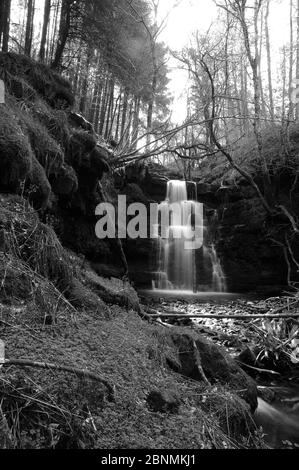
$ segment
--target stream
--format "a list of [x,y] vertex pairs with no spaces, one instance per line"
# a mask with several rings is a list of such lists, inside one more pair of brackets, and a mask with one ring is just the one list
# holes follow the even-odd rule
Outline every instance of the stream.
[[265,436],[265,440],[269,446],[273,448],[294,447],[299,446],[299,385],[296,387],[292,387],[287,384],[284,386],[279,386],[270,388],[274,391],[277,398],[270,404],[261,398],[258,399],[258,408],[255,415],[255,419],[258,426],[263,428],[263,432]]

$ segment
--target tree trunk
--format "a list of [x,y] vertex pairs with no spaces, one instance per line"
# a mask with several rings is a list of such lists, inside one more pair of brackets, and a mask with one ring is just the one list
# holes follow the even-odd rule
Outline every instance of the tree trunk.
[[109,73],[106,74],[105,82],[102,99],[100,115],[99,124],[99,134],[102,135],[104,130],[106,113],[107,112],[108,100],[109,99],[108,95],[109,77]]
[[287,134],[288,122],[286,108],[286,103],[288,95],[287,88],[287,57],[286,46],[283,46],[283,51],[282,74],[282,91],[281,114],[282,118],[280,134],[281,145],[283,150],[283,154],[285,155],[285,160],[284,164],[287,166],[290,153],[289,143],[288,141]]
[[270,113],[271,119],[274,120],[274,100],[273,95],[272,74],[272,69],[271,50],[270,41],[269,24],[269,20],[270,0],[267,0],[266,10],[265,21],[266,45],[267,57],[268,81],[269,91]]
[[105,133],[104,135],[106,140],[108,140],[109,136],[110,124],[112,118],[114,99],[114,91],[115,83],[113,77],[111,77],[109,85],[108,102],[108,107],[106,120]]
[[117,140],[115,138],[116,132],[113,137],[113,130],[115,126],[115,120],[118,108],[119,108],[119,103],[121,100],[121,96],[120,92],[116,100],[112,114],[110,126],[109,131],[109,138],[112,138],[113,140]]
[[81,71],[82,52],[82,48],[80,47],[77,58],[76,65],[74,73],[73,87],[73,91],[76,97],[79,92],[78,90],[79,86]]
[[258,72],[260,84],[261,107],[261,115],[265,117],[266,119],[267,115],[267,110],[266,106],[264,89],[263,84],[261,67],[263,50],[263,41],[264,21],[264,15],[262,10],[261,14],[260,33],[260,42],[258,54],[259,62],[258,68]]
[[150,145],[152,128],[153,120],[153,114],[155,97],[157,85],[157,72],[155,67],[154,65],[155,70],[154,71],[153,81],[152,83],[151,98],[148,106],[147,119],[147,134],[148,132],[147,139],[147,147],[151,146]]
[[30,57],[31,55],[32,44],[33,38],[34,20],[35,6],[35,0],[28,0],[26,30],[24,51],[26,55]]
[[134,106],[134,102],[132,98],[130,103],[129,110],[129,116],[127,125],[127,129],[125,133],[125,146],[126,146],[130,145],[131,139],[131,132],[133,116]]
[[122,92],[120,89],[120,96],[118,108],[117,115],[116,130],[115,135],[115,139],[118,144],[119,140],[120,126],[121,117],[122,99]]
[[52,68],[57,69],[61,66],[62,59],[64,51],[69,35],[71,23],[71,11],[74,0],[62,0],[61,12],[57,46],[54,59],[52,63]]
[[96,132],[98,132],[99,124],[99,118],[100,114],[101,104],[103,97],[103,88],[102,79],[99,78],[98,81],[97,96],[96,103],[95,112],[93,120],[94,126],[96,130]]
[[122,120],[121,127],[121,131],[120,140],[122,141],[124,137],[126,126],[127,117],[128,103],[128,94],[126,89],[124,92],[123,101]]
[[100,102],[101,98],[102,90],[101,64],[101,60],[100,56],[98,56],[97,65],[97,69],[95,79],[93,94],[92,103],[90,111],[89,120],[93,123],[96,130],[97,130],[98,121],[99,117]]
[[134,113],[133,122],[132,139],[131,143],[134,151],[137,147],[138,134],[139,128],[139,120],[140,108],[141,102],[140,97],[135,97],[134,104]]
[[2,0],[0,8],[0,43],[2,43],[2,51],[4,52],[8,52],[9,39],[10,27],[11,2],[11,1],[12,0]]
[[[299,0],[297,0],[297,57],[296,62],[297,60],[296,67],[296,77],[298,81],[299,79]],[[299,119],[299,103],[297,103],[296,108],[296,121],[298,121]]]
[[58,29],[59,27],[58,23],[59,13],[59,4],[58,2],[55,6],[55,8],[54,15],[52,28],[51,35],[49,35],[49,42],[47,50],[47,61],[48,63],[52,62],[54,55],[55,46],[56,42]]
[[293,0],[290,0],[290,55],[289,76],[289,112],[288,116],[289,120],[293,120],[294,114],[293,116],[294,108],[292,101],[293,82],[293,78],[294,46],[294,40],[293,19]]
[[45,52],[47,40],[48,31],[49,27],[50,16],[51,8],[51,0],[45,0],[44,14],[42,31],[40,47],[39,56],[39,60],[44,61],[45,59]]
[[281,106],[282,112],[281,110],[282,117],[282,121],[283,125],[284,125],[286,117],[286,100],[287,92],[286,94],[287,78],[287,67],[286,62],[287,64],[286,52],[286,48],[284,45],[283,49],[283,53],[282,72],[282,101]]
[[249,33],[248,25],[246,21],[246,2],[243,2],[239,18],[240,23],[243,33],[246,52],[252,70],[254,94],[254,117],[253,122],[254,132],[257,144],[260,163],[263,176],[264,192],[266,200],[268,205],[272,206],[273,202],[273,197],[271,185],[271,180],[268,169],[268,165],[263,150],[263,145],[261,123],[261,98],[260,79],[259,72],[260,68],[259,45],[259,33],[258,20],[261,6],[261,2],[259,0],[255,0],[254,9],[254,19],[253,23],[254,29],[254,53],[252,52],[252,48]]
[[88,50],[85,67],[84,74],[81,91],[81,96],[79,108],[81,113],[85,115],[86,109],[87,100],[89,81],[89,75],[90,65],[93,53],[93,51],[90,47]]
[[4,2],[0,2],[0,45],[2,45],[2,41],[4,25],[5,7],[5,6]]

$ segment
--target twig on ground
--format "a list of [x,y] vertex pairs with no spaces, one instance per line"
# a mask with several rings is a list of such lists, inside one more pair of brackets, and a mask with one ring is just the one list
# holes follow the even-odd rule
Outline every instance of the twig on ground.
[[238,363],[243,366],[262,373],[268,373],[274,375],[282,375],[279,373],[271,370],[265,369],[263,369],[251,366],[242,362],[237,360]]
[[242,320],[242,319],[246,320],[251,319],[286,319],[299,318],[299,313],[290,314],[290,313],[278,315],[273,313],[269,314],[237,314],[239,315],[229,314],[224,315],[222,314],[218,315],[216,314],[210,315],[212,314],[183,314],[175,312],[163,313],[156,312],[155,314],[142,314],[147,318],[167,318],[190,319],[194,319],[198,318],[207,319],[237,319]]
[[47,369],[62,371],[73,373],[79,376],[87,378],[100,382],[104,384],[108,391],[108,397],[110,401],[114,401],[114,389],[112,385],[107,381],[96,374],[89,371],[68,366],[64,366],[45,362],[38,362],[29,360],[17,359],[6,359],[3,365],[5,366],[28,367]]

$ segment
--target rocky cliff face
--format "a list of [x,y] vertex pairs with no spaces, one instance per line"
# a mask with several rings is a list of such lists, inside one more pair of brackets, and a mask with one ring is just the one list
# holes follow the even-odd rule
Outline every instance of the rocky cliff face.
[[[118,194],[125,195],[127,199],[127,205],[137,202],[143,203],[147,209],[148,217],[148,227],[150,227],[150,222],[149,218],[150,212],[150,203],[161,202],[165,199],[167,184],[170,179],[180,179],[181,177],[178,173],[168,170],[161,165],[149,162],[129,165],[123,170],[115,174],[114,179],[114,185]],[[152,287],[152,273],[155,269],[156,253],[156,247],[155,242],[149,238],[133,240],[129,239],[123,241],[124,248],[128,261],[130,273],[130,277],[137,287],[147,289]]]
[[[288,288],[288,267],[283,249],[280,244],[283,240],[287,220],[280,216],[269,217],[255,191],[248,183],[240,178],[236,181],[213,182],[210,174],[207,183],[205,177],[198,178],[197,185],[197,199],[205,205],[206,222],[209,228],[209,236],[215,243],[216,249],[226,276],[228,290],[232,292],[253,292],[265,295],[276,295]],[[148,204],[152,201],[160,202],[165,199],[167,183],[170,179],[181,179],[181,175],[168,172],[165,168],[154,165],[132,165],[128,170],[124,179],[125,185],[119,186],[118,191],[127,195],[128,202],[144,202]],[[138,286],[150,288],[155,261],[155,252],[156,248],[151,240],[129,241],[125,242],[125,247],[131,269],[132,278]],[[292,208],[299,207],[299,187],[294,186],[294,175],[283,173],[273,178],[273,186],[278,202],[289,205],[289,189],[293,186],[292,199]],[[198,284],[205,284],[200,268],[202,255],[199,250],[198,257]],[[292,244],[294,255],[299,257],[299,246],[294,238]],[[291,262],[291,278],[295,281],[298,274]]]
[[[280,293],[287,287],[288,268],[283,249],[280,245],[283,234],[283,228],[287,222],[281,218],[269,218],[260,200],[253,189],[244,182],[239,186],[229,186],[223,187],[215,185],[203,184],[198,184],[198,199],[206,204],[206,206],[214,209],[215,217],[211,218],[217,251],[226,275],[228,288],[232,292],[248,292],[253,291],[258,293],[272,295]],[[292,279],[296,279],[297,272],[291,266],[291,273]],[[293,247],[295,256],[299,255],[299,248],[295,243]],[[283,190],[278,197],[284,199]]]
[[0,53],[0,77],[5,83],[5,103],[0,105],[0,192],[4,193],[21,194],[27,198],[45,221],[50,222],[64,245],[87,257],[109,257],[111,253],[107,242],[100,243],[95,234],[96,218],[94,214],[95,208],[102,199],[99,183],[105,173],[109,172],[109,163],[110,153],[108,148],[100,142],[91,125],[81,116],[73,112],[74,97],[69,82],[44,65],[36,62],[27,57],[11,53]]

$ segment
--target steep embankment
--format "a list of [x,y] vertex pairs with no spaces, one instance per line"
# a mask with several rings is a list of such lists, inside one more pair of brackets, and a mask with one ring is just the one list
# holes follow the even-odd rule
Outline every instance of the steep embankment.
[[0,54],[0,76],[6,84],[6,103],[1,105],[0,122],[0,338],[5,344],[5,362],[0,373],[0,448],[126,448],[134,447],[169,448],[221,448],[259,445],[259,440],[255,438],[251,412],[257,405],[256,385],[225,353],[198,335],[183,328],[168,328],[146,322],[140,318],[141,310],[137,294],[129,283],[118,279],[107,279],[96,274],[82,256],[92,253],[103,261],[108,254],[120,257],[113,247],[99,242],[94,235],[94,208],[102,199],[98,182],[108,168],[108,151],[97,143],[97,138],[86,121],[71,111],[73,99],[69,83],[43,66],[13,54]]
[[71,111],[74,98],[69,83],[64,79],[41,64],[37,64],[25,57],[12,54],[0,54],[0,77],[4,80],[6,87],[6,103],[1,106],[0,127],[0,191],[22,194],[29,199],[37,210],[45,211],[52,216],[52,222],[64,243],[84,255],[103,253],[110,250],[103,242],[99,247],[94,230],[95,223],[94,210],[101,199],[98,183],[108,169],[109,150],[104,146],[100,145],[91,125],[83,118]]
[[251,413],[256,408],[257,396],[255,384],[225,353],[195,333],[183,328],[167,328],[145,322],[137,313],[140,309],[136,294],[129,284],[99,277],[73,253],[64,250],[52,230],[40,222],[36,214],[20,196],[2,195],[0,199],[2,241],[0,259],[1,278],[0,301],[1,310],[0,337],[5,344],[6,363],[0,375],[1,414],[0,443],[2,448],[145,448],[222,448],[258,445]]

